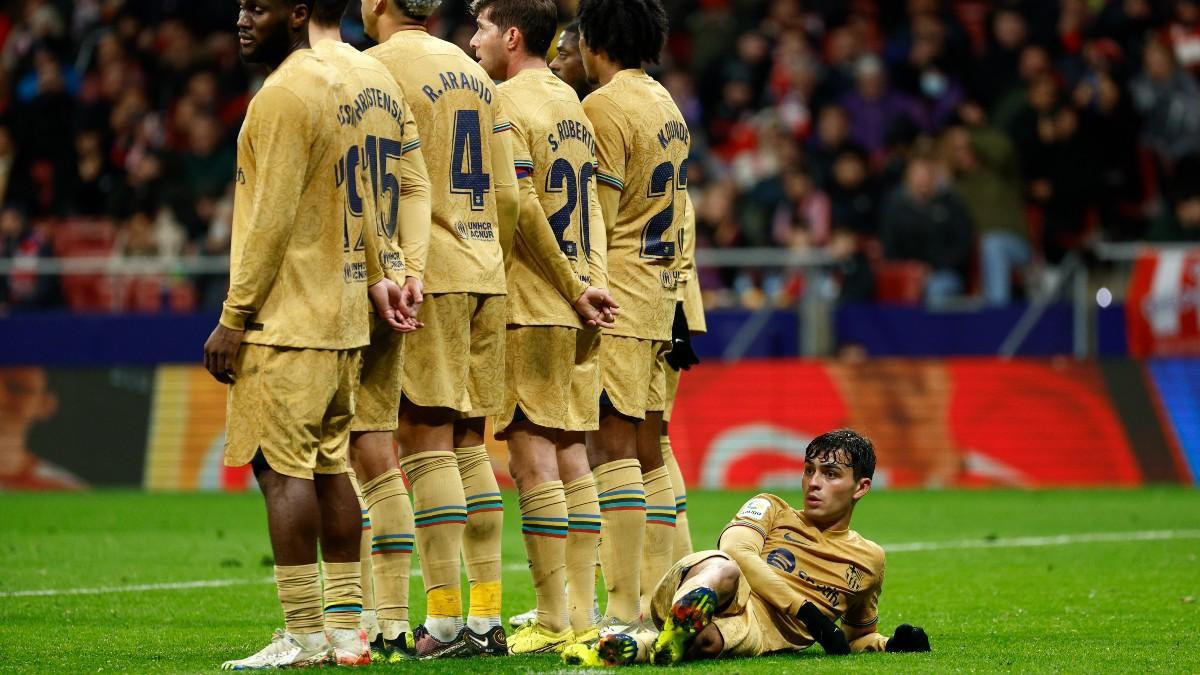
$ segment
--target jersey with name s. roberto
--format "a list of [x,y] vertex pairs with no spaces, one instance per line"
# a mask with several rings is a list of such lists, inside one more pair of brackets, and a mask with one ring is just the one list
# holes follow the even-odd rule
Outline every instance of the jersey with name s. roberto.
[[365,53],[379,60],[399,84],[417,122],[422,139],[423,153],[431,184],[430,195],[433,223],[423,289],[431,293],[467,292],[485,294],[506,294],[500,224],[496,198],[496,185],[513,185],[513,167],[493,167],[493,135],[510,129],[507,121],[500,112],[495,86],[480,66],[457,46],[418,30],[401,30]]
[[366,249],[345,242],[346,189],[336,182],[337,167],[347,151],[337,118],[341,102],[351,100],[350,88],[337,68],[310,49],[295,50],[269,75],[249,105],[238,139],[230,265],[230,284],[220,321],[226,327],[245,331],[244,342],[271,346],[322,349],[350,349],[367,345],[369,338]]
[[538,250],[534,238],[521,236],[522,223],[507,265],[508,287],[508,323],[518,325],[551,325],[581,327],[581,321],[571,304],[547,277],[547,260],[560,252],[569,261],[572,274],[582,283],[595,285],[589,260],[593,257],[591,237],[594,227],[602,230],[603,224],[594,177],[595,166],[594,135],[575,92],[548,69],[525,69],[498,86],[505,113],[512,125],[513,155],[518,180],[530,177],[542,210],[554,233],[556,249],[547,251]]
[[[852,530],[821,531],[807,520],[802,510],[795,509],[778,496],[763,493],[745,503],[726,529],[744,527],[752,529],[764,538],[760,556],[785,583],[786,588],[795,595],[790,598],[763,598],[773,606],[799,606],[806,601],[814,603],[825,615],[848,626],[869,627],[878,622],[878,602],[884,575],[885,556],[881,547]],[[782,636],[791,644],[800,645],[813,642],[811,636],[802,622],[795,616],[777,612],[772,616]]]
[[591,93],[582,104],[596,134],[597,178],[600,189],[613,188],[621,191],[615,225],[608,233],[608,267],[609,287],[621,308],[620,320],[610,334],[653,340],[670,340],[677,294],[680,259],[677,239],[688,209],[686,164],[690,147],[690,135],[683,117],[666,89],[640,69],[625,69],[615,74],[610,82]]
[[348,134],[344,160],[339,163],[337,179],[345,187],[347,199],[343,223],[346,238],[361,248],[368,243],[366,237],[375,237],[377,256],[368,256],[369,283],[376,281],[376,275],[384,275],[402,285],[407,275],[422,278],[426,262],[430,228],[428,194],[429,182],[421,152],[416,123],[399,86],[381,63],[347,44],[333,40],[322,40],[312,47],[314,52],[338,67],[349,86],[350,99],[340,102],[338,120],[342,131]]

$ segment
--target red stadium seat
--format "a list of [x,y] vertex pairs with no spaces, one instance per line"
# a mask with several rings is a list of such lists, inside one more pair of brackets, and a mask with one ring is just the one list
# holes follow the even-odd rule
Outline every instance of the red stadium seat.
[[875,289],[875,299],[881,303],[904,304],[919,304],[922,299],[926,280],[929,274],[929,265],[915,261],[903,261],[884,260],[874,263]]

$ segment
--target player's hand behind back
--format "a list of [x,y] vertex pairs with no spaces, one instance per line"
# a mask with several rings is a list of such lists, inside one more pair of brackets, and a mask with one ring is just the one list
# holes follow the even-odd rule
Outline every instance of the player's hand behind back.
[[404,288],[389,279],[383,279],[368,288],[368,293],[377,314],[382,320],[386,321],[393,330],[404,333],[415,331],[424,325],[415,319],[415,311],[410,308]]
[[588,326],[604,328],[613,328],[619,312],[619,306],[606,289],[588,286],[575,302],[574,307],[576,311],[585,321]]

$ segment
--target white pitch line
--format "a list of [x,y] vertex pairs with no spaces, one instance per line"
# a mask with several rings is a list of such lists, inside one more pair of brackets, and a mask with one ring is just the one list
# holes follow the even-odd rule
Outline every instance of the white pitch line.
[[1039,547],[1095,543],[1115,543],[1145,541],[1200,538],[1200,530],[1157,530],[1157,531],[1089,533],[985,539],[973,539],[953,541],[929,542],[915,542],[881,545],[887,553],[974,549]]
[[[1185,539],[1200,539],[1200,530],[1155,530],[1157,531],[1088,533],[984,539],[897,543],[882,545],[886,553],[920,552],[950,550],[1039,547],[1097,543],[1117,543]],[[102,587],[63,589],[41,589],[0,592],[0,598],[109,594],[213,588],[274,583],[273,576],[257,579],[223,579],[171,582]],[[505,572],[523,571],[528,569],[527,564],[513,563],[502,566]],[[411,576],[417,578],[422,576],[421,569],[413,569]]]

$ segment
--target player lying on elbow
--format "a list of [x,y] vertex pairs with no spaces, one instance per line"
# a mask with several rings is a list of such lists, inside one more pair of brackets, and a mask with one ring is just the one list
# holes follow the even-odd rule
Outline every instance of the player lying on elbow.
[[923,629],[903,624],[889,637],[878,632],[878,603],[884,576],[884,553],[881,547],[848,528],[855,504],[869,493],[876,461],[871,441],[850,430],[836,430],[817,437],[806,448],[803,509],[795,509],[775,495],[761,494],[746,502],[720,536],[720,550],[701,551],[681,559],[658,584],[651,605],[653,622],[662,630],[648,650],[631,635],[606,636],[596,648],[593,660],[615,664],[638,660],[627,656],[637,648],[646,659],[664,665],[688,659],[757,655],[781,651],[799,651],[819,642],[830,655],[867,651],[929,651],[929,641]]

